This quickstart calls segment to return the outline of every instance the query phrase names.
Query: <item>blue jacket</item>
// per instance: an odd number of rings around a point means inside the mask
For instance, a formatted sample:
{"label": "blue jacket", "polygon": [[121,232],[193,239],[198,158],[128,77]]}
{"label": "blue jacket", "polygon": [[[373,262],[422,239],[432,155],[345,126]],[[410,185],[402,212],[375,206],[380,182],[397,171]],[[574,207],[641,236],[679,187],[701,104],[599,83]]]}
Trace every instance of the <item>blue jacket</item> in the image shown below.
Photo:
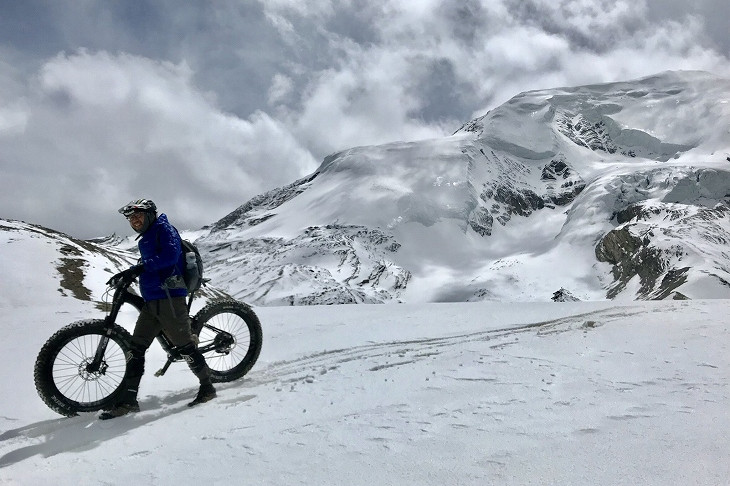
{"label": "blue jacket", "polygon": [[[176,275],[182,276],[182,268],[181,264],[182,256],[181,242],[178,232],[169,222],[165,214],[160,214],[157,218],[141,236],[138,243],[143,271],[139,277],[140,291],[145,301],[164,299],[168,296],[164,289],[163,284],[167,278]],[[167,288],[171,297],[187,296],[187,289],[183,288]]]}

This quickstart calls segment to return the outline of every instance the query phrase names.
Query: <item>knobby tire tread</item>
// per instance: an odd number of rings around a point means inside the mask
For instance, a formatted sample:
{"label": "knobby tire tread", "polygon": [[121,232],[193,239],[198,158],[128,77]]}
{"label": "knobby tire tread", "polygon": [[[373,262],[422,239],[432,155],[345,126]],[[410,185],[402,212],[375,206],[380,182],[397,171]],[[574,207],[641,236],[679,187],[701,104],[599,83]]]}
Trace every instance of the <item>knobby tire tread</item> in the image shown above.
{"label": "knobby tire tread", "polygon": [[[57,413],[66,416],[74,416],[81,412],[91,412],[100,410],[114,404],[122,389],[123,379],[115,391],[103,398],[94,402],[82,403],[71,400],[58,390],[53,378],[53,367],[59,353],[67,343],[76,338],[91,334],[100,335],[105,334],[109,328],[104,319],[90,319],[72,323],[60,329],[49,338],[39,352],[34,368],[34,381],[37,392],[46,405]],[[125,354],[128,352],[131,341],[131,336],[127,330],[117,324],[113,324],[110,337],[118,344]]]}

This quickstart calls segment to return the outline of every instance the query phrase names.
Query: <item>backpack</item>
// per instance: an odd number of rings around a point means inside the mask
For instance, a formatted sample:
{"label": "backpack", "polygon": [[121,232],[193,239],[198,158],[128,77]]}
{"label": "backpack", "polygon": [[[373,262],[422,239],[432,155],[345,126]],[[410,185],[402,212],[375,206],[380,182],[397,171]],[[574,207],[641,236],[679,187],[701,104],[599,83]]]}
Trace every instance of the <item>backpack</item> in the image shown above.
{"label": "backpack", "polygon": [[203,278],[203,263],[202,258],[197,247],[191,242],[182,238],[176,227],[172,226],[180,241],[182,253],[179,264],[182,268],[182,277],[186,288],[189,294],[198,290],[208,281]]}
{"label": "backpack", "polygon": [[197,247],[190,241],[180,238],[184,263],[183,272],[183,277],[188,293],[196,292],[205,282],[203,278],[203,264],[201,256]]}

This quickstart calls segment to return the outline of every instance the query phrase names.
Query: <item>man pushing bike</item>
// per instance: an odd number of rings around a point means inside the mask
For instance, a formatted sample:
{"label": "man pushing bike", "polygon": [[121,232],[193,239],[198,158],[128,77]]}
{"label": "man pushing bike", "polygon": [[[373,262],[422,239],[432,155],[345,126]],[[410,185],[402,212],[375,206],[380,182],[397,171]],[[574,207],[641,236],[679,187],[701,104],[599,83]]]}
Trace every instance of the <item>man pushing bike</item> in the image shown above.
{"label": "man pushing bike", "polygon": [[210,370],[193,337],[185,298],[188,294],[182,274],[185,264],[178,232],[169,222],[165,214],[157,215],[156,205],[150,199],[140,199],[131,202],[118,210],[128,219],[133,230],[138,233],[140,257],[139,263],[113,276],[109,282],[124,280],[131,281],[138,276],[140,292],[145,302],[135,326],[128,356],[128,369],[125,389],[114,406],[100,414],[99,419],[106,420],[139,411],[137,397],[139,385],[144,372],[145,353],[159,333],[163,332],[180,351],[191,370],[201,382],[197,397],[187,405],[192,406],[214,399],[217,394],[212,384]]}

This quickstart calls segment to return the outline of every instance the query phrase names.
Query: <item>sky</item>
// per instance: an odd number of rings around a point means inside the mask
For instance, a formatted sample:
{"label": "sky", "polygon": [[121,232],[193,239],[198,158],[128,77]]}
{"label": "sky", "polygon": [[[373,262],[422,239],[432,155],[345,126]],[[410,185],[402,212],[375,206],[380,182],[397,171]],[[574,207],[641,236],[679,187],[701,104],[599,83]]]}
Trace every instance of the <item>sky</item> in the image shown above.
{"label": "sky", "polygon": [[730,77],[730,41],[724,20],[730,17],[730,4],[724,0],[677,1],[673,0],[526,0],[406,1],[400,0],[336,1],[322,0],[178,1],[0,0],[0,218],[17,219],[46,226],[80,238],[133,233],[116,209],[134,198],[152,198],[180,229],[195,229],[214,222],[252,197],[312,173],[327,155],[352,147],[449,136],[464,123],[526,90],[633,79],[667,70],[699,69]]}

